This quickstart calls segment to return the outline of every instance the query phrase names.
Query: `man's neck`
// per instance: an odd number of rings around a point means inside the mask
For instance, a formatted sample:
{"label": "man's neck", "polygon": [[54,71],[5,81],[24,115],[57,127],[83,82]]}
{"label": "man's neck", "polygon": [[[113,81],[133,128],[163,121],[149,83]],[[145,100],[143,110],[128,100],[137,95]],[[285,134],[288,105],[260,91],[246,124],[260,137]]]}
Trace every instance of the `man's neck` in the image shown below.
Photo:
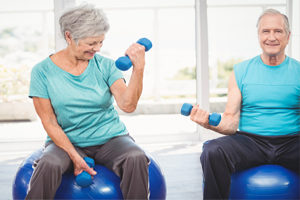
{"label": "man's neck", "polygon": [[285,54],[277,55],[272,56],[274,55],[269,56],[271,55],[269,55],[261,54],[261,58],[264,64],[272,66],[276,66],[281,64],[285,59],[286,55],[285,57]]}

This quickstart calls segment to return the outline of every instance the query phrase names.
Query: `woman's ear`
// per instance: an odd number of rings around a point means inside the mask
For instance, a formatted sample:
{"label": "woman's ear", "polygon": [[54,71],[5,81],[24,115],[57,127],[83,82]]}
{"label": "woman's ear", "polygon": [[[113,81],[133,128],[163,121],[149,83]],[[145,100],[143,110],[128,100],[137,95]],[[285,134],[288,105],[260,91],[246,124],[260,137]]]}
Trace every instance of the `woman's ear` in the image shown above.
{"label": "woman's ear", "polygon": [[72,37],[69,31],[66,31],[65,34],[65,39],[68,45],[70,45],[72,41]]}

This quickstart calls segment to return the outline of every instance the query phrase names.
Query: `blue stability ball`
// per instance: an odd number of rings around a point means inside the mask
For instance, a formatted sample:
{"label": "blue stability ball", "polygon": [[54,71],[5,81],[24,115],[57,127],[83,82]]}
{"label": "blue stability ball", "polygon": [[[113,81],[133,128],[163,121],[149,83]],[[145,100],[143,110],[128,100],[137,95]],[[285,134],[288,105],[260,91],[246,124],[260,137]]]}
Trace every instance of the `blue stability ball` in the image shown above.
{"label": "blue stability ball", "polygon": [[281,166],[277,165],[264,165],[252,168],[239,172],[234,173],[231,177],[231,184],[230,199],[300,199],[300,191],[299,193],[300,186],[299,182],[300,178],[299,175]]}
{"label": "blue stability ball", "polygon": [[[81,187],[77,185],[75,181],[75,177],[72,172],[67,173],[63,175],[62,182],[58,189],[56,194],[55,199],[123,199],[122,193],[120,187],[120,178],[111,171],[105,167],[100,165],[96,164],[94,168],[97,174],[93,179],[93,184],[87,187]],[[32,163],[42,155],[42,150],[38,150],[28,157],[20,166],[15,178],[13,186],[13,199],[24,199],[28,188],[30,179],[33,172]],[[159,167],[153,159],[149,156],[151,158],[151,162],[149,166],[150,197],[150,199],[166,199],[166,185],[164,177]]]}

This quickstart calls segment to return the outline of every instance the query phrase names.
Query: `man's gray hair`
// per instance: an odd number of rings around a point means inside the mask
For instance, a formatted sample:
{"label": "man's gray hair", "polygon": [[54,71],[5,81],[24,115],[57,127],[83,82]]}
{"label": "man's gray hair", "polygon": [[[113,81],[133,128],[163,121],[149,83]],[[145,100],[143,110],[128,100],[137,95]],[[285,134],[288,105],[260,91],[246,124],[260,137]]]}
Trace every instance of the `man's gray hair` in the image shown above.
{"label": "man's gray hair", "polygon": [[285,30],[288,35],[291,31],[290,32],[290,27],[288,17],[284,14],[283,14],[277,10],[273,9],[266,9],[260,16],[258,19],[256,27],[259,28],[260,22],[263,16],[268,15],[281,15],[283,17],[285,29]]}
{"label": "man's gray hair", "polygon": [[109,24],[106,16],[104,12],[100,9],[93,7],[95,6],[90,4],[86,4],[73,8],[66,12],[60,17],[59,21],[61,32],[65,39],[65,33],[66,31],[70,32],[72,38],[77,44],[79,39],[82,39],[88,37],[98,36],[106,33],[109,29]]}

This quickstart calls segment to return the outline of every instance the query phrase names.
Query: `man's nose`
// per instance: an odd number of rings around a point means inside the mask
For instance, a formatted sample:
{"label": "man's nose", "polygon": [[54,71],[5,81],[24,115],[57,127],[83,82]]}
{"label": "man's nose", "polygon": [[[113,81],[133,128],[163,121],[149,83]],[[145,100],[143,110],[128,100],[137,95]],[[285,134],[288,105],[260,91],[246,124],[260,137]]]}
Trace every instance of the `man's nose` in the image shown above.
{"label": "man's nose", "polygon": [[275,32],[273,31],[271,31],[268,37],[269,40],[276,40]]}

